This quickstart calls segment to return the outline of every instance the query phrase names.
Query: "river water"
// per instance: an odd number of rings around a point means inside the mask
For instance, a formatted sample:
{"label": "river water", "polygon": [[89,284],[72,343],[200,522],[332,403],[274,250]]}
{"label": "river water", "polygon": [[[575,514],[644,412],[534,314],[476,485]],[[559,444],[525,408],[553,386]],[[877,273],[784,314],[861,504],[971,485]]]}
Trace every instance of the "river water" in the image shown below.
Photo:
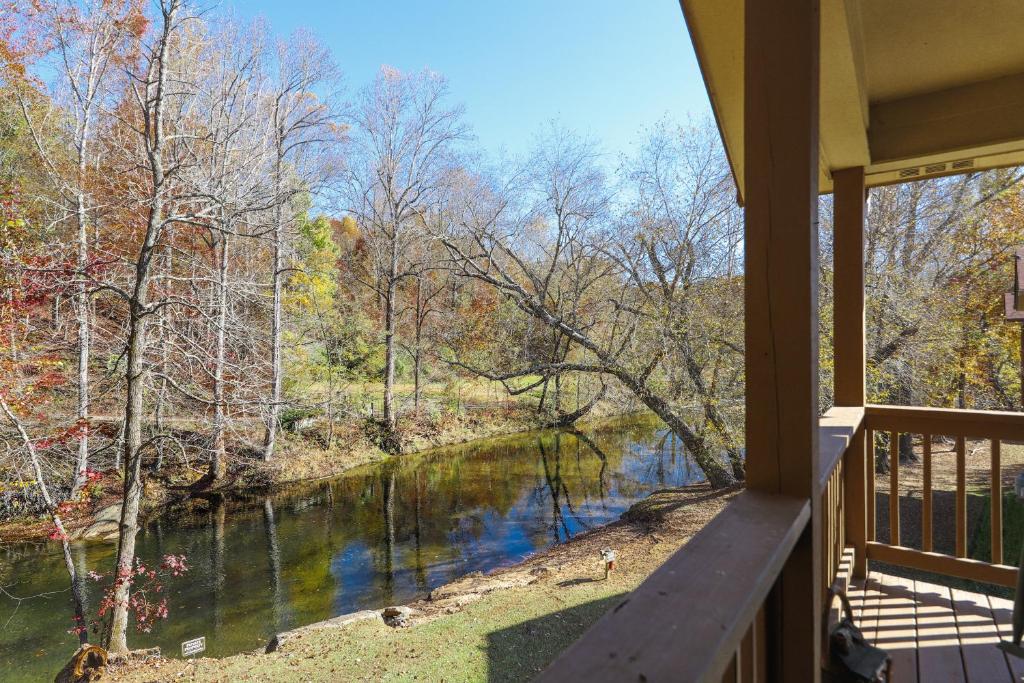
{"label": "river water", "polygon": [[[513,563],[589,529],[613,521],[635,501],[660,488],[698,482],[703,476],[659,420],[645,417],[618,420],[580,434],[552,430],[515,435],[444,448],[353,470],[341,477],[244,502],[194,501],[150,522],[139,534],[137,555],[149,564],[165,554],[186,554],[191,571],[167,582],[171,615],[150,633],[131,634],[131,647],[160,646],[166,655],[179,655],[181,641],[205,635],[208,656],[222,656],[262,648],[274,633],[353,611],[407,602],[470,571],[486,571]],[[0,681],[50,681],[76,646],[77,638],[68,632],[72,613],[65,569],[56,543],[0,545]],[[113,543],[76,543],[73,552],[80,572],[111,570],[114,553]],[[89,605],[94,611],[99,592],[90,584]]]}

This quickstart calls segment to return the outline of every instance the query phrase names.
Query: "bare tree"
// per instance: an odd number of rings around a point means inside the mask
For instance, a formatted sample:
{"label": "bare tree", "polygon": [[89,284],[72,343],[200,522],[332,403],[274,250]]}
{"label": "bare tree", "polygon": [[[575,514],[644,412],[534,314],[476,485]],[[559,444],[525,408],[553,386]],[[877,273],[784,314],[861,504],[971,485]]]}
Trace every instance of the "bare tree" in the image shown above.
{"label": "bare tree", "polygon": [[438,196],[443,190],[456,144],[467,137],[467,130],[461,121],[462,109],[446,107],[447,83],[441,76],[431,72],[407,74],[386,67],[380,72],[372,85],[363,91],[353,114],[354,143],[347,181],[347,204],[364,234],[370,250],[372,272],[366,274],[363,282],[378,294],[383,321],[385,350],[383,423],[393,441],[397,419],[394,395],[399,287],[404,281],[419,276],[425,268],[416,258],[417,246],[426,238],[424,214],[436,205]]}
{"label": "bare tree", "polygon": [[[90,392],[91,322],[88,271],[94,262],[90,251],[90,224],[99,201],[94,195],[89,178],[97,161],[98,148],[94,143],[98,118],[116,90],[120,65],[124,62],[139,9],[136,2],[104,2],[97,0],[81,3],[61,1],[38,5],[39,24],[53,46],[54,98],[40,105],[38,98],[20,89],[16,90],[24,117],[41,160],[55,191],[55,222],[73,224],[75,231],[75,268],[74,308],[77,328],[77,420],[86,425],[90,417]],[[70,495],[74,498],[85,483],[89,454],[89,437],[86,431],[79,441],[75,474]],[[64,159],[69,149],[71,160]]]}
{"label": "bare tree", "polygon": [[[490,285],[531,320],[558,333],[544,354],[526,353],[516,366],[478,374],[498,380],[535,375],[556,377],[563,372],[589,373],[614,377],[676,432],[714,486],[731,485],[742,471],[738,447],[728,441],[730,432],[719,406],[724,382],[715,369],[702,366],[690,328],[696,311],[707,312],[714,292],[728,284],[738,242],[738,223],[731,202],[729,179],[720,150],[706,138],[685,144],[656,134],[629,174],[633,201],[621,206],[621,217],[617,217],[593,146],[563,131],[553,130],[512,182],[502,185],[480,178],[462,192],[458,229],[442,239],[464,275]],[[682,399],[696,399],[704,415],[696,424],[686,416]],[[679,357],[692,363],[685,375],[693,386],[680,386],[681,379],[673,375]],[[722,443],[736,455],[731,469],[718,454]],[[730,342],[702,337],[702,344],[736,346]],[[560,353],[561,344],[572,345],[576,358]],[[734,370],[730,379],[733,387],[738,379]]]}
{"label": "bare tree", "polygon": [[340,76],[327,50],[311,35],[300,33],[278,47],[276,80],[271,86],[267,105],[271,128],[272,160],[270,174],[273,184],[274,201],[271,237],[272,249],[271,386],[266,415],[263,456],[268,461],[274,454],[282,396],[282,294],[287,272],[285,259],[288,233],[294,223],[297,212],[293,202],[298,195],[315,191],[316,187],[330,178],[335,148],[345,130],[339,123],[338,111],[330,99]]}
{"label": "bare tree", "polygon": [[191,122],[190,109],[195,101],[194,84],[186,70],[189,63],[184,35],[192,17],[182,9],[182,0],[160,0],[151,32],[142,38],[140,49],[140,71],[130,71],[130,100],[134,106],[118,115],[125,134],[121,141],[123,161],[135,181],[130,188],[129,204],[140,209],[145,216],[128,291],[104,284],[127,300],[127,340],[125,352],[124,489],[114,576],[113,605],[106,636],[108,650],[118,655],[128,651],[127,634],[129,601],[142,489],[142,453],[153,441],[143,441],[144,399],[149,368],[146,358],[148,325],[155,312],[176,302],[169,298],[151,302],[151,288],[154,260],[164,233],[172,224],[192,225],[206,221],[214,207],[207,203],[197,203],[180,182],[196,159],[195,147],[204,135],[187,127]]}

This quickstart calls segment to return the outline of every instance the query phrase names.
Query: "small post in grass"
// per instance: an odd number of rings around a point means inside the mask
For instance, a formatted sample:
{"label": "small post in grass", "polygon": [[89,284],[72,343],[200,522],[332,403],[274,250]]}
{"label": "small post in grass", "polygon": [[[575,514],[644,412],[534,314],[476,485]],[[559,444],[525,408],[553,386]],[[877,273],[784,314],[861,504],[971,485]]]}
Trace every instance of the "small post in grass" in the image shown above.
{"label": "small post in grass", "polygon": [[614,550],[610,548],[601,549],[601,556],[604,563],[605,576],[604,577],[607,581],[611,572],[615,569],[616,555]]}

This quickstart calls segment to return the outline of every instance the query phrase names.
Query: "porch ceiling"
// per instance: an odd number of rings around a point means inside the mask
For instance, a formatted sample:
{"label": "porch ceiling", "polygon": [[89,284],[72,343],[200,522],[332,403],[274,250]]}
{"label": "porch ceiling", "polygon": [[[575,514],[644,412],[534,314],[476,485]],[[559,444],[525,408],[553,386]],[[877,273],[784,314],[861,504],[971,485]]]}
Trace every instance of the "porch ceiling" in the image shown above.
{"label": "porch ceiling", "polygon": [[[831,192],[831,170],[864,165],[867,185],[878,185],[918,178],[1024,163],[1024,7],[1022,0],[821,0],[820,190]],[[743,192],[743,148],[744,0],[680,0],[741,196]]]}

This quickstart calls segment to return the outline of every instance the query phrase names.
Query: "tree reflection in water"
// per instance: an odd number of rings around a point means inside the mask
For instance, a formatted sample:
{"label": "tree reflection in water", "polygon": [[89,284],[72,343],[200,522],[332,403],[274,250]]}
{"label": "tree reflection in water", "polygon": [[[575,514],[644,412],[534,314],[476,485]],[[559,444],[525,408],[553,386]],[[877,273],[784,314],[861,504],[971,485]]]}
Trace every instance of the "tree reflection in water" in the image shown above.
{"label": "tree reflection in water", "polygon": [[[536,432],[404,456],[331,480],[251,502],[227,501],[219,497],[179,509],[149,524],[138,536],[139,557],[147,563],[165,553],[186,554],[192,569],[184,579],[169,586],[171,616],[150,634],[131,634],[133,647],[159,646],[167,653],[179,652],[181,641],[204,634],[209,656],[220,656],[260,648],[273,633],[356,610],[404,602],[469,572],[490,570],[565,540],[586,529],[617,519],[634,501],[657,489],[696,481],[698,475],[659,422],[647,418],[622,420],[600,430]],[[73,641],[64,624],[67,613],[53,600],[24,603],[6,630],[0,632],[0,670],[25,672],[25,679],[52,678]],[[0,580],[24,596],[67,588],[61,556],[50,547],[25,546],[1,548],[8,562],[0,563]],[[74,550],[79,566],[105,572],[112,561],[108,544],[76,544]],[[26,664],[25,651],[42,652]],[[91,604],[95,605],[96,585],[89,585]]]}

